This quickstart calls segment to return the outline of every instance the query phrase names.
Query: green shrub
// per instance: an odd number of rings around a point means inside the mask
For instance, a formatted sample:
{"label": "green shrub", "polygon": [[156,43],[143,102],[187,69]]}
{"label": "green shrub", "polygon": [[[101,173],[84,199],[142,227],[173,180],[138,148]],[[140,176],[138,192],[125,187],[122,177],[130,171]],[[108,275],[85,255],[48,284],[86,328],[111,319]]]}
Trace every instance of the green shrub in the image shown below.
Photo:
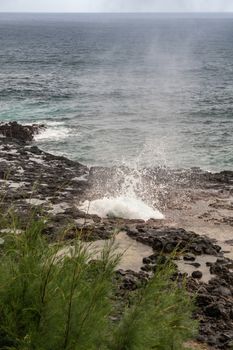
{"label": "green shrub", "polygon": [[41,233],[44,223],[34,221],[22,234],[9,233],[3,237],[5,241],[0,250],[0,349],[34,350],[112,350],[183,349],[183,342],[193,336],[195,325],[191,319],[192,303],[184,288],[179,288],[170,278],[174,270],[169,266],[162,267],[150,281],[147,285],[141,288],[134,294],[133,301],[130,306],[126,306],[120,321],[112,322],[110,317],[115,307],[115,270],[120,258],[114,252],[112,241],[107,242],[98,261],[93,261],[87,246],[82,244],[80,240],[74,241],[69,255],[59,254],[65,243],[49,244],[46,239]]}
{"label": "green shrub", "polygon": [[128,349],[131,350],[153,349],[166,350],[170,349],[175,350],[179,350],[183,349],[184,340],[195,335],[196,325],[191,319],[192,309],[192,304],[190,298],[183,287],[178,289],[177,282],[172,282],[171,277],[174,271],[172,265],[169,265],[161,267],[145,287],[140,289],[136,297],[132,306],[126,311],[122,320],[114,333],[114,340],[112,350]]}

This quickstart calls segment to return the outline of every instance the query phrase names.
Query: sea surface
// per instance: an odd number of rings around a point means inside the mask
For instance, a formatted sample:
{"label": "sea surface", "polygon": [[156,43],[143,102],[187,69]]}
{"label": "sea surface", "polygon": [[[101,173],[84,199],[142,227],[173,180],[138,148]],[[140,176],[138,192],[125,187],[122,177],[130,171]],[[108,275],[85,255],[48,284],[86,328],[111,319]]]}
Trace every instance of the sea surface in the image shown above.
{"label": "sea surface", "polygon": [[39,147],[52,153],[61,154],[89,165],[101,165],[110,166],[123,163],[144,166],[199,167],[209,170],[233,169],[233,15],[187,14],[156,14],[1,14],[0,16],[0,121],[16,120],[23,123],[44,123],[48,126],[47,131],[38,136],[36,141]]}

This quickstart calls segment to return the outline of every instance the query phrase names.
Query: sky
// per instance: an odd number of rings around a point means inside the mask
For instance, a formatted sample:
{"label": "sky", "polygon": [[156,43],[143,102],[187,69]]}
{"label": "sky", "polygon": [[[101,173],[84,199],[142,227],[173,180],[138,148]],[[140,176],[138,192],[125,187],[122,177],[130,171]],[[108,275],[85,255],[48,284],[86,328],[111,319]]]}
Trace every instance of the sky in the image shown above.
{"label": "sky", "polygon": [[233,0],[0,0],[0,12],[233,12]]}

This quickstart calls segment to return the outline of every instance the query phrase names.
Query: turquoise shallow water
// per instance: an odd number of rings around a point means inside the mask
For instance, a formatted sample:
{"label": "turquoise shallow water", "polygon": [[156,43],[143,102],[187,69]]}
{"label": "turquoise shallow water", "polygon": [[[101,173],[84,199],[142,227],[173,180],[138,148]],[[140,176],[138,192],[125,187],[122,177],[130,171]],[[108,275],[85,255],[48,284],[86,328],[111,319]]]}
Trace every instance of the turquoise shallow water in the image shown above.
{"label": "turquoise shallow water", "polygon": [[0,14],[0,120],[17,120],[23,122],[45,122],[48,127],[47,131],[38,137],[37,142],[39,146],[48,151],[64,155],[90,165],[111,165],[124,162],[132,164],[136,162],[141,165],[166,165],[174,167],[187,167],[198,166],[210,170],[233,169],[233,18],[217,17],[213,18],[209,15],[184,16],[87,14],[28,15]]}

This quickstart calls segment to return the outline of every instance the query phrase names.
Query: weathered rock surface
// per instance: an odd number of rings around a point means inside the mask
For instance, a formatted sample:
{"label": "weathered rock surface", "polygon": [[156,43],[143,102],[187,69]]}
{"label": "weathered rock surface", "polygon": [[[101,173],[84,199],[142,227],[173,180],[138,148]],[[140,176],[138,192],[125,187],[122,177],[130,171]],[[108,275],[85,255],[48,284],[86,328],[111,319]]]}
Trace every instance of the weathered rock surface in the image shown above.
{"label": "weathered rock surface", "polygon": [[189,232],[181,228],[161,227],[148,228],[142,224],[138,225],[132,229],[132,227],[127,227],[127,232],[130,237],[134,238],[138,241],[145,244],[152,246],[155,251],[165,253],[171,253],[175,250],[184,254],[184,258],[186,261],[188,257],[188,259],[195,260],[195,255],[207,254],[216,256],[221,252],[221,247],[213,243],[215,242],[209,238],[204,236],[200,236],[193,232]]}
{"label": "weathered rock surface", "polygon": [[[220,247],[214,243],[215,241],[207,237],[201,236],[183,229],[177,229],[166,227],[149,228],[145,225],[140,224],[135,226],[128,227],[127,232],[130,237],[153,247],[154,254],[143,259],[144,264],[142,268],[143,272],[156,272],[157,265],[171,260],[170,252],[175,250],[178,255],[182,254],[185,261],[195,261],[197,256],[204,255],[216,256],[216,262],[208,264],[212,277],[207,283],[203,283],[201,279],[203,274],[198,270],[194,270],[190,277],[184,274],[178,273],[174,278],[178,280],[183,277],[187,280],[187,287],[191,294],[196,295],[196,302],[197,308],[195,312],[195,317],[200,321],[200,326],[198,340],[208,344],[216,349],[231,349],[233,342],[233,260],[224,257]],[[173,261],[176,265],[176,256]]]}
{"label": "weathered rock surface", "polygon": [[216,275],[209,281],[208,285],[193,279],[188,279],[188,288],[191,293],[197,293],[196,297],[197,309],[194,316],[199,320],[200,324],[199,335],[199,340],[207,343],[217,349],[231,349],[233,345],[233,282],[232,261],[228,259],[224,258],[223,259],[219,259],[213,264],[213,268],[212,272]]}
{"label": "weathered rock surface", "polygon": [[36,209],[41,216],[45,212],[52,220],[50,234],[54,235],[59,228],[66,225],[71,222],[75,223],[75,220],[86,215],[80,212],[75,205],[77,198],[81,198],[87,185],[88,168],[76,162],[73,162],[63,157],[55,156],[39,150],[36,146],[26,145],[15,139],[5,138],[0,138],[0,196],[5,200],[0,202],[1,211],[6,211],[9,207],[13,207],[16,212],[18,212],[23,221],[27,222],[28,215],[32,210],[32,208]]}

